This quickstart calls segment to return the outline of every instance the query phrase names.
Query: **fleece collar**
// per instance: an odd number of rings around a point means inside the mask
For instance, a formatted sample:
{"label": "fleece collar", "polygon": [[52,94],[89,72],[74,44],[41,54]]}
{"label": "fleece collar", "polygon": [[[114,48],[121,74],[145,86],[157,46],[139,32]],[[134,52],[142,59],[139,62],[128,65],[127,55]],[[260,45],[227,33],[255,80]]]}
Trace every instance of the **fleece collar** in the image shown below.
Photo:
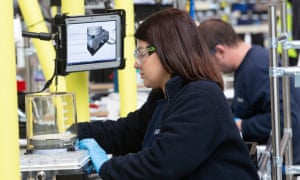
{"label": "fleece collar", "polygon": [[165,88],[166,96],[169,98],[175,97],[174,96],[187,82],[183,80],[180,76],[176,76],[167,81],[166,86],[165,84]]}

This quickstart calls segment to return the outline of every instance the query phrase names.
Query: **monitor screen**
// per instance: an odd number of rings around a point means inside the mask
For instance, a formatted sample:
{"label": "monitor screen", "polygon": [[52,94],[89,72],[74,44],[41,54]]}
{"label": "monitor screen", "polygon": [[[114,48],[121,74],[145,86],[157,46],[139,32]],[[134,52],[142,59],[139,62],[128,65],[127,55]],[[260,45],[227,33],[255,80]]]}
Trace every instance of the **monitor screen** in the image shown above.
{"label": "monitor screen", "polygon": [[84,16],[80,16],[66,17],[65,20],[65,33],[64,33],[66,37],[64,42],[66,54],[65,71],[66,73],[99,69],[121,68],[124,64],[123,51],[123,24],[121,15],[118,13],[103,13],[101,14]]}

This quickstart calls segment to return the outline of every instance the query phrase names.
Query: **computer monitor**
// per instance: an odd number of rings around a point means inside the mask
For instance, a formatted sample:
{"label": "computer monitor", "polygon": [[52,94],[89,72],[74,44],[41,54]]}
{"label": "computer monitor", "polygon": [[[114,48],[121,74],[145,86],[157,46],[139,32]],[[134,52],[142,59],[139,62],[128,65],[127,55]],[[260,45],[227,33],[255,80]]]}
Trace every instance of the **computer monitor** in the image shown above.
{"label": "computer monitor", "polygon": [[59,65],[64,67],[63,68],[59,67],[60,71],[66,71],[62,74],[67,74],[73,72],[86,71],[100,69],[110,69],[123,68],[125,64],[123,54],[123,43],[125,32],[124,24],[125,19],[123,11],[117,10],[115,11],[85,16],[66,16],[64,19],[64,25],[62,29],[62,45],[65,52],[65,62]]}

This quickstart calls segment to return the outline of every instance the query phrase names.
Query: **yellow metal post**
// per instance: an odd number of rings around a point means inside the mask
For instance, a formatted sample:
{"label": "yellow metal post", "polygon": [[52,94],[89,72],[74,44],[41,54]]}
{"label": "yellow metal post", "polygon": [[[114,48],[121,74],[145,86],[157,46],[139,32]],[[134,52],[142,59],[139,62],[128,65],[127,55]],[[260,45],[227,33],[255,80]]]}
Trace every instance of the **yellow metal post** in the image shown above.
{"label": "yellow metal post", "polygon": [[0,82],[2,87],[0,90],[0,133],[1,142],[0,155],[1,168],[0,179],[9,179],[14,180],[21,179],[20,172],[20,156],[18,138],[19,138],[17,109],[17,99],[16,76],[16,64],[15,53],[13,19],[13,5],[12,1],[4,1],[1,3],[0,10],[1,14],[0,19],[0,40],[0,52],[1,56],[0,65],[2,68],[0,72]]}
{"label": "yellow metal post", "polygon": [[[78,122],[89,121],[90,116],[89,113],[89,107],[88,80],[88,73],[86,72],[78,72],[76,73],[72,73],[68,75],[66,79],[66,83],[67,91],[70,92],[74,92],[76,96],[76,100],[77,118]],[[84,15],[85,10],[84,7],[84,0],[76,0],[78,1],[70,0],[63,0],[62,3],[62,13],[67,13],[68,16],[77,15]]]}
{"label": "yellow metal post", "polygon": [[126,62],[125,69],[118,71],[118,81],[120,100],[120,117],[126,116],[129,112],[134,111],[137,107],[137,90],[136,71],[134,67],[134,61],[133,52],[135,48],[134,29],[134,8],[132,0],[115,0],[115,9],[125,9],[126,13],[126,36],[124,40],[124,55]]}
{"label": "yellow metal post", "polygon": [[[21,9],[22,15],[27,26],[27,31],[32,32],[36,32],[38,33],[43,32],[47,33],[48,29],[45,22],[39,5],[37,0],[18,0],[20,11]],[[54,72],[55,58],[55,50],[53,46],[53,42],[51,41],[46,41],[33,38],[32,41],[35,48],[40,63],[46,80],[50,79]],[[65,89],[65,83],[64,78],[60,77],[58,81],[58,85],[57,89],[60,91],[64,91]],[[55,89],[57,88],[52,85],[50,89],[52,91],[57,90]]]}

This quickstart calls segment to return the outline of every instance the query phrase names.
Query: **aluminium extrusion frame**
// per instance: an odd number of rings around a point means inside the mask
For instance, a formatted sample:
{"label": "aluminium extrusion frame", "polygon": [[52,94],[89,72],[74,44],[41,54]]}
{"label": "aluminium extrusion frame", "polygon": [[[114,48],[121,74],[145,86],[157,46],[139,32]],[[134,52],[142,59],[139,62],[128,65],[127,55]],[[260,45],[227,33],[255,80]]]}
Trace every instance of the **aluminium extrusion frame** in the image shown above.
{"label": "aluminium extrusion frame", "polygon": [[[276,9],[275,5],[271,5],[268,7],[269,31],[269,53],[270,57],[269,62],[270,89],[271,99],[271,117],[272,129],[271,136],[272,144],[267,146],[266,151],[271,152],[263,154],[261,165],[259,169],[259,174],[262,179],[269,179],[267,168],[267,162],[271,155],[271,172],[272,180],[281,180],[282,176],[283,158],[285,162],[285,171],[286,179],[289,180],[293,179],[294,174],[300,174],[300,166],[296,165],[293,165],[292,132],[291,122],[290,95],[290,76],[300,77],[300,67],[291,67],[289,66],[287,50],[291,48],[300,49],[300,41],[288,41],[287,24],[287,7],[286,0],[282,0],[280,5],[281,25],[281,34],[277,39],[277,32]],[[284,121],[283,135],[280,134],[280,121],[279,92],[279,77],[282,77],[283,112],[283,123]],[[282,67],[278,67],[278,55],[277,51],[278,43],[282,43]]]}

